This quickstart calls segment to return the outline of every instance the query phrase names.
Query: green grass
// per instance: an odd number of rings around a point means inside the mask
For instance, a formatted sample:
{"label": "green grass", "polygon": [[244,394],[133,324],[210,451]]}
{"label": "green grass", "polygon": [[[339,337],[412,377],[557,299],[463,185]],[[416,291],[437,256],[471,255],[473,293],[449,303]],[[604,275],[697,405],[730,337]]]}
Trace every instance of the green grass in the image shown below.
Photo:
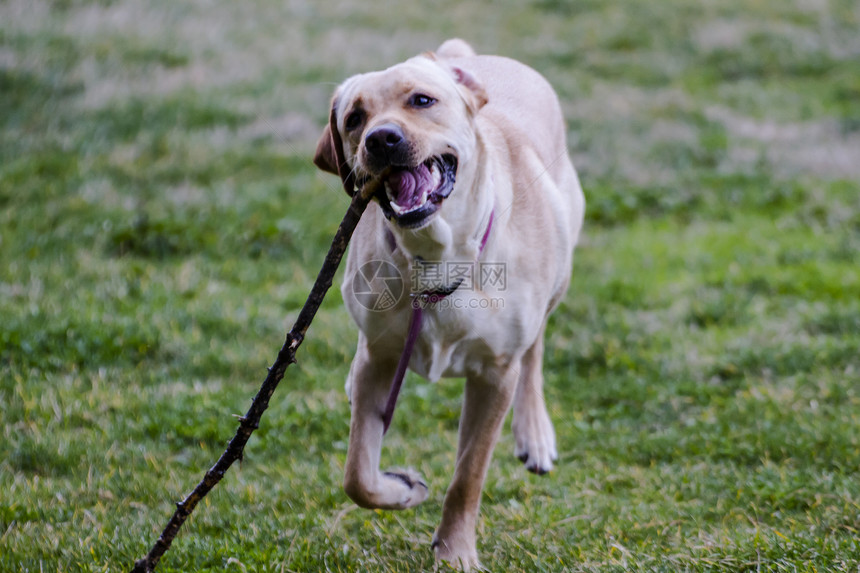
{"label": "green grass", "polygon": [[[854,1],[582,1],[378,3],[223,2],[41,1],[0,3],[0,571],[123,571],[148,550],[174,508],[224,449],[302,303],[347,202],[334,177],[316,173],[310,160],[333,86],[349,74],[387,66],[457,34],[484,51],[513,56],[542,71],[558,89],[568,122],[571,148],[587,194],[588,214],[570,293],[550,321],[545,364],[548,397],[560,444],[558,468],[547,477],[532,476],[514,459],[512,438],[506,429],[484,489],[478,550],[491,571],[856,571],[860,563],[860,151],[860,14]],[[415,466],[432,486],[425,505],[403,513],[362,511],[351,504],[340,487],[348,432],[348,407],[342,388],[355,343],[355,331],[336,292],[328,298],[243,459],[201,504],[159,566],[159,571],[420,571],[433,566],[429,544],[453,468],[462,381],[409,378],[383,454],[385,466]]]}

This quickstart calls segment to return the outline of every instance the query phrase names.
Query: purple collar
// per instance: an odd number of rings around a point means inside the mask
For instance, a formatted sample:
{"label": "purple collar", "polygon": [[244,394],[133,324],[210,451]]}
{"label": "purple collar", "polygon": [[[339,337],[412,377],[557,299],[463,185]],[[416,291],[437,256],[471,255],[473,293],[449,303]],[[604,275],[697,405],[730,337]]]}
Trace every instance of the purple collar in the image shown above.
{"label": "purple collar", "polygon": [[[456,282],[443,288],[432,291],[426,290],[420,293],[413,295],[416,298],[422,298],[424,303],[435,303],[442,300],[454,292],[462,284],[463,280],[462,278]],[[487,226],[481,241],[479,248],[479,256],[483,251],[488,240],[494,219],[494,209],[490,215]],[[413,302],[413,306],[417,303]]]}
{"label": "purple collar", "polygon": [[481,241],[479,249],[479,256],[483,252],[489,237],[490,233],[494,220],[494,208],[490,214],[488,222],[487,227]]}

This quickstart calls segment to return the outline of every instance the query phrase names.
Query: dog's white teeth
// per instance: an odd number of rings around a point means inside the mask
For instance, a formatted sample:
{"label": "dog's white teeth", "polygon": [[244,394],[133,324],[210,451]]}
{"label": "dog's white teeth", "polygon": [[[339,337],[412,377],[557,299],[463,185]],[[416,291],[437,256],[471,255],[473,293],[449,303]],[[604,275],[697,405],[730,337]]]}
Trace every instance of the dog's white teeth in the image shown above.
{"label": "dog's white teeth", "polygon": [[423,191],[421,196],[419,202],[412,207],[409,208],[403,207],[398,204],[393,200],[388,201],[392,210],[398,215],[411,212],[423,207],[428,200],[429,195],[427,191]]}
{"label": "dog's white teeth", "polygon": [[399,214],[404,210],[396,203],[395,198],[395,194],[388,182],[385,182],[384,187],[387,196],[390,204],[395,211]]}
{"label": "dog's white teeth", "polygon": [[431,165],[430,172],[432,177],[434,189],[439,187],[441,183],[442,179],[442,175],[439,169],[437,164],[435,162]]}

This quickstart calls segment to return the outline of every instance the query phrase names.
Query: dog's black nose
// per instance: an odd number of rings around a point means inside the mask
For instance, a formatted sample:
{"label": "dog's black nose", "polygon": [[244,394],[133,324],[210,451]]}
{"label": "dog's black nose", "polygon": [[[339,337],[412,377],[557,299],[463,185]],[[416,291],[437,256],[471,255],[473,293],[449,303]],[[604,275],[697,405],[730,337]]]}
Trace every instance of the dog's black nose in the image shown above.
{"label": "dog's black nose", "polygon": [[365,137],[364,145],[372,161],[381,165],[404,164],[408,163],[408,144],[404,133],[398,125],[392,123],[388,123],[376,127],[369,131]]}

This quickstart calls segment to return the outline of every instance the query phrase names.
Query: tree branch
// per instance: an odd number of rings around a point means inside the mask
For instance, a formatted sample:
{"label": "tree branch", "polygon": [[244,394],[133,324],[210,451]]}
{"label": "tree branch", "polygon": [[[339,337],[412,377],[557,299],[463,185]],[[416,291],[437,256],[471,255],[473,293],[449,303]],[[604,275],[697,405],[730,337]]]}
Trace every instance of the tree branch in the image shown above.
{"label": "tree branch", "polygon": [[306,333],[329,288],[355,228],[375,191],[376,184],[368,183],[365,188],[354,193],[348,210],[341,222],[312,289],[296,320],[247,413],[240,420],[239,428],[220,458],[206,473],[204,477],[187,497],[176,505],[176,510],[159,538],[146,556],[135,563],[132,573],[150,573],[154,570],[159,560],[168,549],[184,522],[191,514],[200,500],[220,481],[234,462],[242,459],[244,448],[251,435],[259,426],[259,422],[288,366],[295,362],[296,351],[303,341]]}

